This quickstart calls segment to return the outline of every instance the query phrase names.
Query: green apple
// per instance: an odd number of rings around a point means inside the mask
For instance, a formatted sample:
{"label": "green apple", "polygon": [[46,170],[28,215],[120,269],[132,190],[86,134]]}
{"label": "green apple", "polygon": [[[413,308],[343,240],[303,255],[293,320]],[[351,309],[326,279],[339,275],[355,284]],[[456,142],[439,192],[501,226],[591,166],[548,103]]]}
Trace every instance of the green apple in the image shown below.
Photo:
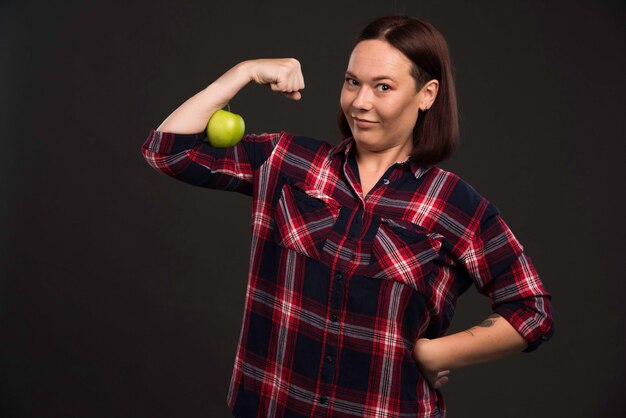
{"label": "green apple", "polygon": [[211,145],[215,147],[225,148],[233,146],[241,140],[244,134],[245,128],[245,124],[243,118],[239,115],[226,110],[217,110],[212,116],[209,121],[206,128],[208,140]]}

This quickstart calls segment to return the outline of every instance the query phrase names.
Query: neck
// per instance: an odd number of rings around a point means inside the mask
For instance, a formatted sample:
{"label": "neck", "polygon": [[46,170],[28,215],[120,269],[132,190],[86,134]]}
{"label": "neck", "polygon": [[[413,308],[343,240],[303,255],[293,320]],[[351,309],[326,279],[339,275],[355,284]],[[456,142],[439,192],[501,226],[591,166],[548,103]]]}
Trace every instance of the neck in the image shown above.
{"label": "neck", "polygon": [[380,151],[374,151],[360,148],[357,143],[354,150],[355,154],[355,158],[361,170],[365,170],[369,172],[379,172],[384,171],[395,163],[398,162],[403,162],[407,160],[412,150],[412,143],[408,143],[407,145],[400,145]]}

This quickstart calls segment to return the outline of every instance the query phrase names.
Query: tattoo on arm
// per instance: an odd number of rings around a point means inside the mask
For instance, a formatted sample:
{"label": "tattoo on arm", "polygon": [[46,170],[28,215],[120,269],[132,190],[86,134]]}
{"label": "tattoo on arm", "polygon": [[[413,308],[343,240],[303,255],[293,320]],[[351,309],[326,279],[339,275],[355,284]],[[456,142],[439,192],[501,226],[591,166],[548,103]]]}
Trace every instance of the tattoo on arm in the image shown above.
{"label": "tattoo on arm", "polygon": [[500,317],[500,315],[495,313],[490,315],[482,322],[477,326],[484,327],[490,327],[495,323],[495,319],[499,317]]}
{"label": "tattoo on arm", "polygon": [[475,335],[472,331],[472,329],[479,327],[486,327],[484,328],[491,327],[495,322],[496,318],[502,317],[498,314],[493,314],[489,315],[485,320],[478,325],[463,331],[473,336]]}

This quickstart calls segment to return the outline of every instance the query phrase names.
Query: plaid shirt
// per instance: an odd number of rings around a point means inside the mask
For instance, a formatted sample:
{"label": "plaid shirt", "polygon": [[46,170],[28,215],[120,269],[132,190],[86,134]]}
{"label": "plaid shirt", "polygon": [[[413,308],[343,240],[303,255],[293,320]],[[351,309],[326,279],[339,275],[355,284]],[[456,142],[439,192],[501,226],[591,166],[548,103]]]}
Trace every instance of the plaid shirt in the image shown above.
{"label": "plaid shirt", "polygon": [[204,187],[243,193],[252,197],[252,238],[250,264],[243,319],[227,401],[235,417],[445,417],[445,405],[441,391],[430,388],[412,357],[413,344],[419,337],[436,338],[444,335],[450,324],[458,297],[473,284],[490,299],[493,310],[508,320],[529,344],[525,351],[531,351],[554,333],[550,299],[529,257],[500,216],[498,209],[459,177],[436,166],[418,167],[411,159],[391,166],[363,199],[354,153],[354,139],[347,138],[337,145],[285,132],[245,136],[237,145],[224,149],[210,147],[204,133],[184,135],[151,131],[142,149],[146,161],[154,168],[181,181]]}

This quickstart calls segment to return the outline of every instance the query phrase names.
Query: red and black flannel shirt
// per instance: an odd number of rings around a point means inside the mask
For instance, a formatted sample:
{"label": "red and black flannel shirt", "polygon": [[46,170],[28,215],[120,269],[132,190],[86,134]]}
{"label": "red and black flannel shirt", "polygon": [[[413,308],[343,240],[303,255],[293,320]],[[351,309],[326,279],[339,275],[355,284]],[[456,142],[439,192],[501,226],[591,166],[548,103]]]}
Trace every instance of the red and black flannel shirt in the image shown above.
{"label": "red and black flannel shirt", "polygon": [[489,297],[493,311],[506,318],[525,339],[530,352],[554,333],[550,299],[531,261],[494,206],[459,177],[436,166],[419,167],[411,159],[392,165],[363,199],[352,137],[337,145],[285,132],[245,136],[237,145],[224,149],[210,147],[204,133],[186,135],[151,131],[142,149],[146,161],[154,168],[181,181],[204,187],[243,193],[252,197],[252,244],[244,314],[227,401],[235,417],[323,417],[348,418],[361,417],[445,417],[445,404],[441,392],[430,387],[421,375],[411,354],[414,343],[419,337],[438,338],[448,330],[458,297],[474,283],[479,292]]}

